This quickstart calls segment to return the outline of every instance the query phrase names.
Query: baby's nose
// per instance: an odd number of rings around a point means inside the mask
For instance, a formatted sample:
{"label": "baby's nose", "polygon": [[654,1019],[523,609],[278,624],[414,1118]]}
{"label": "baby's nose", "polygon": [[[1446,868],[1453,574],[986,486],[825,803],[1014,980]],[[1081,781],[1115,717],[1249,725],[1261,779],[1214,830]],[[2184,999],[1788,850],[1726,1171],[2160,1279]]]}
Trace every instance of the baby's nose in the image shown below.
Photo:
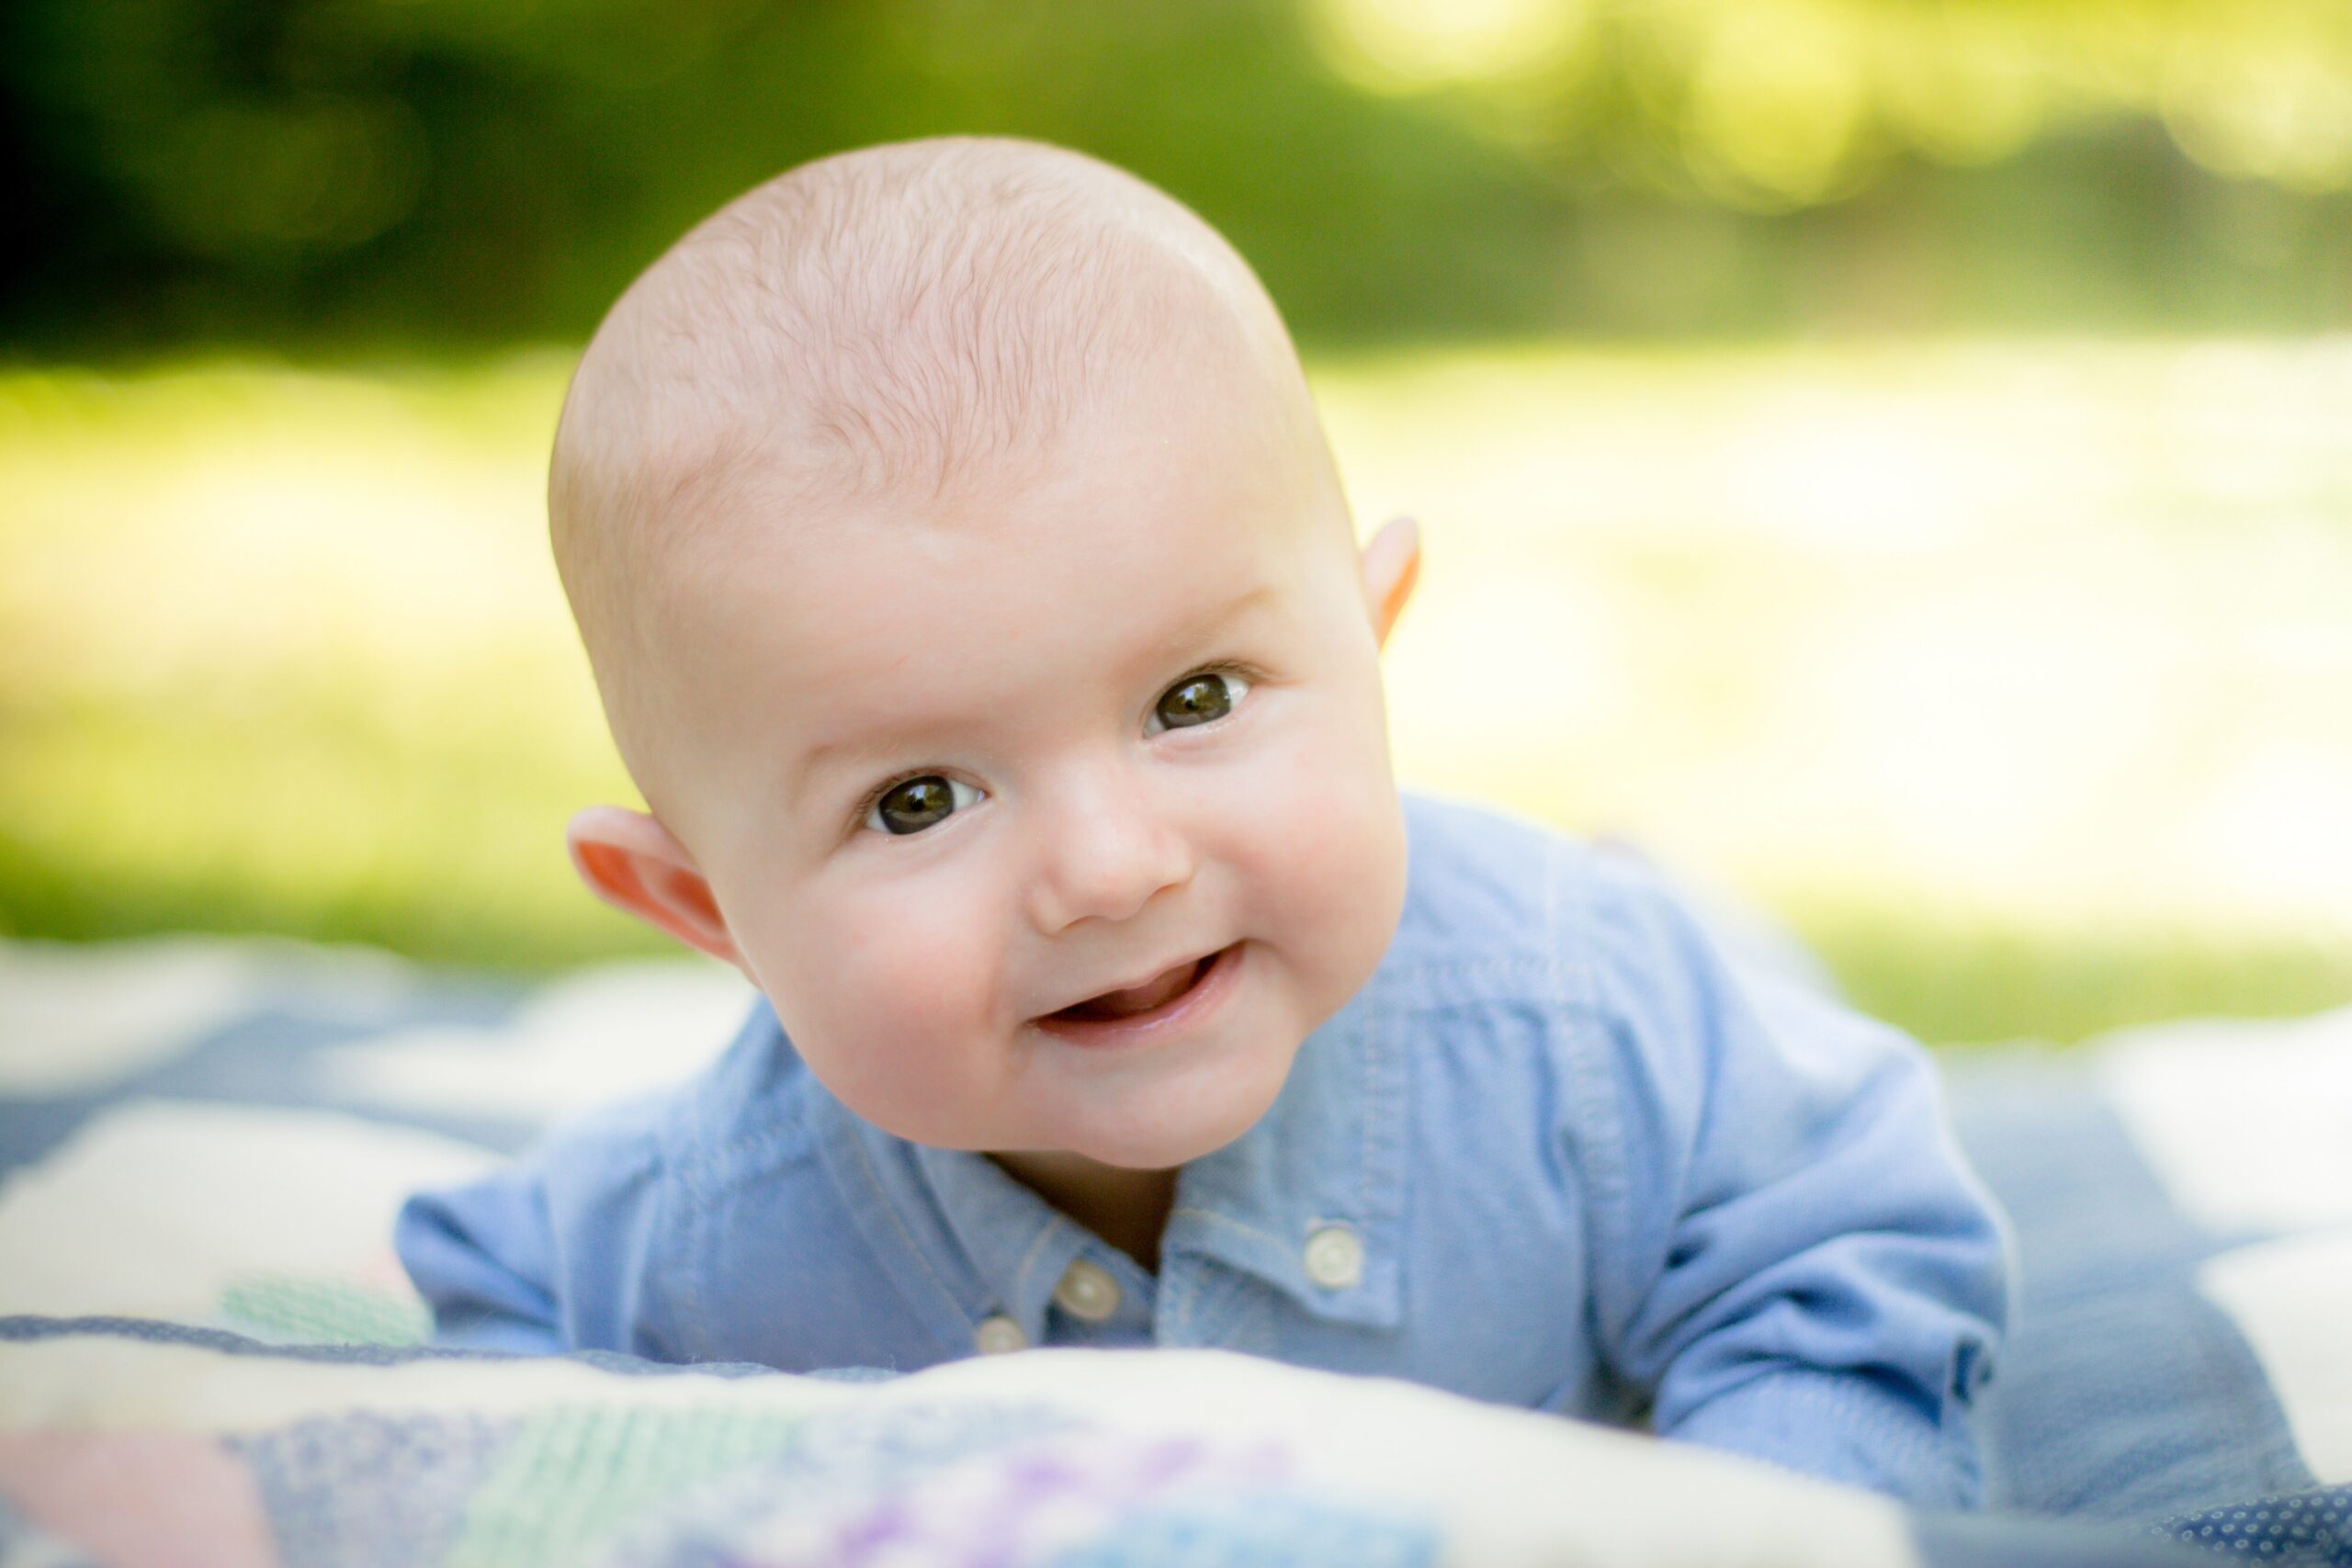
{"label": "baby's nose", "polygon": [[1050,935],[1091,918],[1115,922],[1136,916],[1160,892],[1184,884],[1192,874],[1193,861],[1188,840],[1133,793],[1114,789],[1091,792],[1080,808],[1057,813],[1042,829],[1031,900],[1033,919],[1040,930]]}

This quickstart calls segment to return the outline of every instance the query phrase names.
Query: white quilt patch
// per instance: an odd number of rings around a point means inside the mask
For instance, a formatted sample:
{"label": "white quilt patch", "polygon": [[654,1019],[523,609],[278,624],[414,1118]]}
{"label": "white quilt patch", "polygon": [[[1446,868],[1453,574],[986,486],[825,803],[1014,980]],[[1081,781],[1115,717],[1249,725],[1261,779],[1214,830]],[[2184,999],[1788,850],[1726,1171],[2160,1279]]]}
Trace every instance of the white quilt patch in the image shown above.
{"label": "white quilt patch", "polygon": [[755,994],[738,973],[716,963],[663,960],[603,964],[544,987],[502,1024],[485,1028],[443,1027],[402,1031],[318,1053],[318,1087],[338,1097],[411,1110],[541,1121],[617,1100],[685,1077],[722,1050],[741,1023]]}
{"label": "white quilt patch", "polygon": [[39,942],[0,942],[0,1095],[55,1097],[95,1090],[166,1062],[263,1001],[292,998],[326,1004],[335,1016],[379,1006],[408,984],[410,970],[397,960],[365,950],[325,950],[287,943],[193,937],[168,937],[102,946]]}
{"label": "white quilt patch", "polygon": [[2352,1335],[2345,1311],[2352,1297],[2352,1231],[2290,1238],[2233,1250],[2211,1259],[2199,1272],[2198,1288],[2233,1320],[2263,1364],[2304,1461],[2323,1484],[2352,1483]]}
{"label": "white quilt patch", "polygon": [[2290,1231],[2352,1224],[2352,1008],[2292,1021],[2216,1021],[2177,1024],[2119,1034],[2099,1051],[2100,1083],[2136,1144],[2185,1216],[2212,1230]]}
{"label": "white quilt patch", "polygon": [[0,1191],[0,1314],[129,1314],[194,1323],[219,1322],[241,1284],[311,1280],[401,1299],[413,1297],[390,1248],[390,1226],[402,1198],[417,1186],[467,1180],[494,1163],[488,1152],[441,1136],[328,1112],[133,1099],[103,1113],[38,1165],[11,1173]]}

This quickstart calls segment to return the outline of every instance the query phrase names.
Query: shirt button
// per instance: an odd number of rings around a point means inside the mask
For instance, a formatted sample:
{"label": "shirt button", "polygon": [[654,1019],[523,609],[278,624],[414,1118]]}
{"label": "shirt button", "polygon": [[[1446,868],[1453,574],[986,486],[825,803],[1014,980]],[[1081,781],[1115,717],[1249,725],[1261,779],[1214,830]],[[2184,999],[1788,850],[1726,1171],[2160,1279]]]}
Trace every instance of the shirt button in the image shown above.
{"label": "shirt button", "polygon": [[1363,1242],[1351,1227],[1334,1224],[1317,1229],[1307,1239],[1303,1255],[1304,1270],[1314,1284],[1328,1290],[1341,1290],[1354,1287],[1361,1280],[1364,1260]]}
{"label": "shirt button", "polygon": [[998,1314],[988,1317],[978,1325],[975,1341],[978,1351],[986,1356],[1021,1350],[1028,1346],[1026,1337],[1018,1324],[1009,1315]]}
{"label": "shirt button", "polygon": [[1081,1258],[1073,1261],[1059,1280],[1053,1292],[1053,1301],[1074,1317],[1091,1323],[1101,1323],[1114,1314],[1120,1305],[1121,1291],[1113,1277],[1100,1266]]}

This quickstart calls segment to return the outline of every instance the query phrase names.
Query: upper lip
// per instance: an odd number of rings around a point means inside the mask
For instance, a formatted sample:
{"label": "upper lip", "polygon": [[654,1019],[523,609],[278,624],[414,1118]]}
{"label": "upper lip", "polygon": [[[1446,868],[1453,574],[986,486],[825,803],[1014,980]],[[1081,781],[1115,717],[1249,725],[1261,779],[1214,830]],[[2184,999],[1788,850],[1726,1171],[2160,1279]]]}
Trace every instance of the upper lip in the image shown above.
{"label": "upper lip", "polygon": [[1170,971],[1187,965],[1197,964],[1223,951],[1222,946],[1192,950],[1143,969],[1131,977],[1094,987],[1076,996],[1039,1016],[1046,1016],[1079,1006],[1113,992],[1126,990],[1146,985]]}

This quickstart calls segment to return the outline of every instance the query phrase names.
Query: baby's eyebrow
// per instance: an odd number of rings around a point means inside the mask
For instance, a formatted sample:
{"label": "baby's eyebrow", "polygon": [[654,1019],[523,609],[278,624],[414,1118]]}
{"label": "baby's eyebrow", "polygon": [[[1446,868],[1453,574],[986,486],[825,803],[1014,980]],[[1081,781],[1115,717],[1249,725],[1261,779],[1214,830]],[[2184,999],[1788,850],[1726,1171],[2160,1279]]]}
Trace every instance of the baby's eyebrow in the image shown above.
{"label": "baby's eyebrow", "polygon": [[[798,800],[827,773],[849,771],[864,758],[878,759],[895,744],[890,738],[855,734],[821,741],[794,758],[787,765],[785,781],[787,798]],[[910,742],[918,733],[911,728],[903,733]]]}
{"label": "baby's eyebrow", "polygon": [[782,773],[786,800],[803,800],[826,775],[846,773],[861,774],[925,759],[919,753],[952,745],[958,734],[968,734],[978,727],[970,718],[933,714],[914,716],[868,728],[853,717],[848,728],[823,739],[787,758]]}

